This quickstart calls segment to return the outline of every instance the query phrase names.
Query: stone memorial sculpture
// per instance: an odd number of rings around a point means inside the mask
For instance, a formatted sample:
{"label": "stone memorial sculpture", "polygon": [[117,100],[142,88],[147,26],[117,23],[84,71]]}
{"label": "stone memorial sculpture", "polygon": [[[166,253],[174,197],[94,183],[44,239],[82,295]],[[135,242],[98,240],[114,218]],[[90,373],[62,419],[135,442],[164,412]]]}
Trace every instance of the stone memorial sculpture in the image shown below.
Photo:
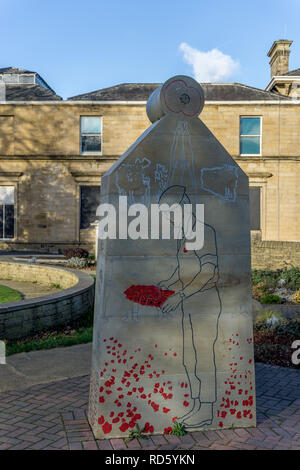
{"label": "stone memorial sculpture", "polygon": [[0,341],[0,365],[6,364],[6,346],[4,342],[5,341]]}
{"label": "stone memorial sculpture", "polygon": [[255,426],[255,392],[251,298],[250,264],[249,193],[247,176],[199,118],[204,105],[204,94],[200,85],[190,77],[176,76],[168,80],[151,95],[147,104],[147,113],[152,124],[102,178],[99,231],[99,238],[92,366],[89,408],[89,420],[96,438],[127,437],[137,426],[145,433],[159,434],[171,432],[174,425],[180,423],[187,430],[211,429]]}

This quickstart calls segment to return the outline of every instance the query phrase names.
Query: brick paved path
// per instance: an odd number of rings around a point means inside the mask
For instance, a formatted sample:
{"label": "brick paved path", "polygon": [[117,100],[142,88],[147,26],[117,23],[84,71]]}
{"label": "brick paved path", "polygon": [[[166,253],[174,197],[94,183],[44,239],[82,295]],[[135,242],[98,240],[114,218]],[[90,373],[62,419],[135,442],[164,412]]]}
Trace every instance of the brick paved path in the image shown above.
{"label": "brick paved path", "polygon": [[25,390],[4,392],[0,394],[0,450],[35,449],[98,449],[102,450],[135,449],[145,448],[149,450],[162,449],[191,449],[195,450],[220,449],[300,449],[300,370],[257,364],[256,369],[258,428],[194,432],[180,438],[175,436],[154,436],[148,439],[134,440],[126,445],[122,439],[95,440],[86,418],[89,382],[89,376],[78,377],[49,384],[37,385]]}

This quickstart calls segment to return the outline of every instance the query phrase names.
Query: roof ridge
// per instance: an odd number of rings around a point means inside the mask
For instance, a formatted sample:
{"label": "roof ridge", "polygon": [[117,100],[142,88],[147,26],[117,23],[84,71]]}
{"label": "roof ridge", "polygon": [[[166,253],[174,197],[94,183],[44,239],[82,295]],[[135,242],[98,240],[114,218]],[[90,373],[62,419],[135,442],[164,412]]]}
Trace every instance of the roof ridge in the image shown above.
{"label": "roof ridge", "polygon": [[261,89],[257,87],[254,87],[250,85],[243,84],[238,82],[234,82],[235,85],[237,85],[247,88],[256,90],[260,92],[267,93],[271,93],[271,92]]}
{"label": "roof ridge", "polygon": [[300,67],[297,68],[286,73],[282,74],[282,76],[287,76],[297,71],[299,71],[299,76],[300,74]]}
{"label": "roof ridge", "polygon": [[0,73],[5,73],[11,71],[17,71],[27,73],[38,73],[36,72],[25,69],[17,67],[10,66],[8,67],[4,67],[0,68]]}
{"label": "roof ridge", "polygon": [[[199,82],[203,87],[208,100],[217,100],[228,101],[232,100],[236,101],[251,100],[267,101],[276,100],[290,101],[292,99],[274,91],[268,91],[255,87],[237,82],[217,83],[219,82]],[[121,83],[108,87],[93,91],[72,96],[66,99],[71,100],[79,100],[130,101],[147,101],[151,92],[161,85],[160,83],[134,83]]]}
{"label": "roof ridge", "polygon": [[142,86],[140,85],[157,86],[155,85],[159,86],[163,83],[156,83],[146,82],[148,83],[142,82],[129,82],[125,83],[119,83],[115,85],[113,85],[109,87],[102,88],[95,90],[83,93],[78,94],[67,98],[67,100],[70,99],[86,95],[94,94],[95,93],[104,92],[108,90],[111,90],[116,89],[119,87],[130,85],[135,85]]}
{"label": "roof ridge", "polygon": [[266,93],[270,95],[276,95],[276,96],[284,98],[289,99],[289,97],[283,95],[278,92],[265,90],[255,87],[248,85],[242,84],[238,82],[234,82],[235,85],[237,85],[250,89],[257,90],[257,91],[265,94]]}

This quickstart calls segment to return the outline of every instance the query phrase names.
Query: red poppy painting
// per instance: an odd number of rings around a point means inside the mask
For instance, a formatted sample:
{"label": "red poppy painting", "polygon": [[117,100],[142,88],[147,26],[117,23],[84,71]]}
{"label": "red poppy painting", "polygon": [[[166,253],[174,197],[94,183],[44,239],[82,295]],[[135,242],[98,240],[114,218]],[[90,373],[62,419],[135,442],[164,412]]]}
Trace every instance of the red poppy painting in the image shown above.
{"label": "red poppy painting", "polygon": [[129,300],[133,302],[138,303],[145,306],[150,306],[160,308],[163,304],[169,297],[175,293],[175,291],[160,288],[154,285],[147,286],[141,285],[133,285],[124,291],[124,293]]}

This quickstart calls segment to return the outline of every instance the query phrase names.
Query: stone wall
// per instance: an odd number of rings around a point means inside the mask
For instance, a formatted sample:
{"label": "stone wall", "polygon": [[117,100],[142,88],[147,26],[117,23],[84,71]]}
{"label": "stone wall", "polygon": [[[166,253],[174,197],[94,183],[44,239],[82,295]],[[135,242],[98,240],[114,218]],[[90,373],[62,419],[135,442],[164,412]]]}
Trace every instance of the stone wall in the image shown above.
{"label": "stone wall", "polygon": [[253,269],[277,269],[287,267],[300,267],[300,243],[298,242],[259,241],[252,241],[252,250],[251,257]]}
{"label": "stone wall", "polygon": [[31,264],[8,262],[0,262],[0,279],[24,281],[46,285],[50,287],[53,285],[58,285],[63,289],[67,289],[75,286],[78,282],[78,275],[71,271],[47,266],[42,266]]}
{"label": "stone wall", "polygon": [[[25,157],[27,161],[29,156],[33,162],[39,160],[41,156],[50,156],[54,158],[58,156],[80,157],[80,116],[90,115],[103,116],[103,132],[102,155],[121,155],[129,145],[133,143],[142,131],[148,127],[149,123],[145,110],[145,105],[128,104],[124,105],[97,104],[93,103],[80,104],[72,102],[59,102],[47,104],[41,102],[37,104],[12,104],[8,102],[0,107],[0,156],[8,155]],[[93,161],[97,159],[97,155],[91,157]],[[88,154],[82,158],[88,160]]]}
{"label": "stone wall", "polygon": [[[71,324],[82,317],[93,308],[94,298],[94,281],[92,277],[84,273],[67,270],[59,268],[45,267],[20,264],[15,263],[16,269],[15,273],[16,275],[15,279],[21,280],[21,272],[24,268],[25,280],[33,280],[37,275],[40,283],[42,277],[44,283],[51,282],[55,280],[52,276],[56,275],[56,283],[73,285],[65,290],[37,298],[8,303],[0,305],[0,340],[13,340],[27,337],[43,331],[65,325]],[[12,274],[14,270],[8,267],[6,272]],[[1,263],[2,277],[5,263]],[[48,277],[46,273],[47,269],[50,273]],[[65,282],[62,280],[65,275]]]}
{"label": "stone wall", "polygon": [[[0,185],[15,186],[15,211],[16,223],[14,240],[0,240],[0,250],[33,250],[49,252],[70,246],[79,245],[93,250],[92,232],[80,231],[80,186],[97,186],[101,185],[101,177],[121,155],[149,125],[144,105],[130,104],[126,105],[64,102],[48,104],[43,103],[32,105],[8,103],[0,106]],[[250,186],[261,187],[261,240],[270,240],[300,242],[300,194],[299,189],[300,167],[300,110],[299,106],[283,102],[279,104],[259,103],[221,103],[207,102],[201,115],[203,121],[237,162],[249,177]],[[239,156],[239,136],[240,116],[262,116],[262,156]],[[80,119],[81,115],[101,115],[103,120],[102,155],[80,155]]]}

